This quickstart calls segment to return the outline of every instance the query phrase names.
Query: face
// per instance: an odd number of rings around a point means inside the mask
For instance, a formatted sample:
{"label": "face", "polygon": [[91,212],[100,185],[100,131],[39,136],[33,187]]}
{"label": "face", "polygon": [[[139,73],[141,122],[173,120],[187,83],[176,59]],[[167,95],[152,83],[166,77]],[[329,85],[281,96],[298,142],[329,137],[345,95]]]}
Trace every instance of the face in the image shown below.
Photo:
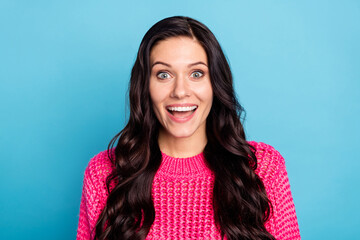
{"label": "face", "polygon": [[150,55],[151,72],[150,81],[150,94],[154,111],[163,128],[160,130],[168,137],[182,138],[193,137],[202,137],[206,136],[206,120],[211,108],[213,99],[213,93],[209,73],[207,57],[206,53],[202,46],[194,39],[187,37],[172,37],[157,43],[153,48]]}

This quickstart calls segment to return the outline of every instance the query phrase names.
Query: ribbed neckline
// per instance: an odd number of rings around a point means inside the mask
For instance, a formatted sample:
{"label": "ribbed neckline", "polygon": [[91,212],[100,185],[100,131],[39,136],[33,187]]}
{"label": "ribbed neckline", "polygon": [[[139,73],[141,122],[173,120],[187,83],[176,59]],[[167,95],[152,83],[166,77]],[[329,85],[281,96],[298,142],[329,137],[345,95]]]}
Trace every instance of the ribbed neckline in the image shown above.
{"label": "ribbed neckline", "polygon": [[160,167],[158,171],[158,173],[167,175],[184,176],[189,176],[201,174],[210,171],[206,164],[205,158],[203,153],[198,154],[194,156],[185,158],[177,158],[169,156],[162,152],[162,162]]}

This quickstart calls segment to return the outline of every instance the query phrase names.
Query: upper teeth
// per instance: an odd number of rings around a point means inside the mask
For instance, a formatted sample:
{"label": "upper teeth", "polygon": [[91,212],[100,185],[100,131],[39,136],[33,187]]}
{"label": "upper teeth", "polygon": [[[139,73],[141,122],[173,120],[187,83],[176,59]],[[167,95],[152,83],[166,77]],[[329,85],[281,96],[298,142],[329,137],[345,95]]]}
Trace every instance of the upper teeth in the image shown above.
{"label": "upper teeth", "polygon": [[191,111],[197,108],[196,106],[188,106],[186,107],[168,107],[167,109],[171,111]]}

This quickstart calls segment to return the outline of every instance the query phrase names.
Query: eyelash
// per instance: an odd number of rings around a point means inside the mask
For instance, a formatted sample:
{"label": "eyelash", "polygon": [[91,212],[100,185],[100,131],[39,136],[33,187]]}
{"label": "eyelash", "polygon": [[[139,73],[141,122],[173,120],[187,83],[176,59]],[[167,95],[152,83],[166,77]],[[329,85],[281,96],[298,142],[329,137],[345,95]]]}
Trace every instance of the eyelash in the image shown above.
{"label": "eyelash", "polygon": [[194,70],[196,71],[192,72],[191,76],[192,75],[195,73],[199,73],[201,75],[198,77],[194,77],[198,79],[204,76],[204,72],[200,70]]}
{"label": "eyelash", "polygon": [[[197,79],[198,79],[204,76],[204,72],[200,70],[196,70],[192,72],[191,75],[191,77],[194,73],[198,73],[201,75],[198,77],[193,77]],[[171,75],[167,72],[161,71],[156,74],[157,78],[161,79],[163,80],[168,78],[169,77],[164,78],[160,77],[160,75],[165,74],[167,74],[169,76]]]}
{"label": "eyelash", "polygon": [[161,80],[166,79],[168,78],[161,78],[160,75],[162,74],[166,74],[170,76],[171,75],[167,72],[161,71],[162,72],[158,72],[156,76],[158,77],[156,78],[163,79]]}

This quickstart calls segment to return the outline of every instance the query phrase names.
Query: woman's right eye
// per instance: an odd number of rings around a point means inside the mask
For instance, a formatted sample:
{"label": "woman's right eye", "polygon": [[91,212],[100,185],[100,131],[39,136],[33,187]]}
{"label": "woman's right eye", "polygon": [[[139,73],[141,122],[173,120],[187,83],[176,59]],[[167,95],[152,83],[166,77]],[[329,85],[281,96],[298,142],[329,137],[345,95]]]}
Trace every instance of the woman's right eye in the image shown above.
{"label": "woman's right eye", "polygon": [[166,79],[170,78],[170,74],[169,74],[165,72],[161,72],[157,74],[157,77],[160,79]]}

